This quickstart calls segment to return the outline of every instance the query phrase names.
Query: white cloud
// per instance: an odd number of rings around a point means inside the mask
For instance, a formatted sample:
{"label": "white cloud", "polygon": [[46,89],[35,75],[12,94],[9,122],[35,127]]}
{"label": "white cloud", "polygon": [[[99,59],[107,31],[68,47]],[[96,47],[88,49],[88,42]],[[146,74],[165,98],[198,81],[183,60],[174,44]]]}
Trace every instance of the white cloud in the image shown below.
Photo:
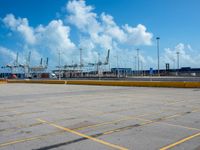
{"label": "white cloud", "polygon": [[127,37],[125,36],[127,36],[121,28],[120,30],[120,27],[116,25],[116,23],[114,21],[112,16],[111,15],[107,15],[104,13],[101,14],[102,25],[104,29],[104,33],[108,35],[114,39],[118,40],[120,42],[125,42]]}
{"label": "white cloud", "polygon": [[41,58],[45,57],[43,54],[38,51],[39,50],[34,47],[31,47],[31,48],[27,45],[23,45],[23,51],[22,51],[19,53],[20,61],[21,64],[25,64],[27,60],[29,53],[30,51],[31,53],[31,59],[30,57],[31,61],[31,65],[35,65],[33,66],[39,65],[40,61]]}
{"label": "white cloud", "polygon": [[94,7],[86,5],[86,2],[81,0],[80,1],[74,0],[67,2],[67,10],[69,13],[69,15],[67,15],[67,21],[72,24],[76,26],[80,31],[81,32],[86,35],[88,35],[84,37],[87,38],[93,42],[96,47],[100,47],[104,49],[107,48],[113,49],[113,43],[116,42],[120,45],[128,44],[135,45],[151,45],[151,41],[153,36],[153,34],[148,32],[145,26],[140,24],[136,27],[132,27],[128,25],[127,24],[122,27],[116,24],[113,17],[112,16],[105,13],[103,13],[99,15],[93,12],[94,8]]}
{"label": "white cloud", "polygon": [[86,6],[85,1],[81,0],[80,1],[74,0],[73,1],[69,1],[67,4],[67,11],[71,14],[67,16],[67,20],[71,23],[75,25],[81,30],[85,32],[93,33],[94,32],[96,33],[100,28],[100,26],[97,20],[97,14],[92,12],[93,9],[95,9],[91,6]]}
{"label": "white cloud", "polygon": [[17,52],[15,52],[12,50],[5,47],[0,46],[0,58],[2,65],[3,66],[0,66],[1,67],[6,65],[9,64],[14,64],[16,59]]}
{"label": "white cloud", "polygon": [[34,44],[36,41],[34,34],[34,32],[33,28],[29,26],[28,19],[26,18],[17,18],[17,20],[13,14],[8,14],[3,20],[3,21],[7,27],[11,29],[13,31],[18,32],[23,36],[24,40],[30,44]]}
{"label": "white cloud", "polygon": [[126,24],[123,28],[124,28],[125,32],[126,32],[128,37],[127,39],[127,43],[134,45],[151,45],[152,43],[153,34],[146,31],[147,30],[145,26],[141,24],[137,25],[137,27],[130,27],[130,26]]}
{"label": "white cloud", "polygon": [[35,28],[30,26],[29,27],[28,19],[26,18],[17,18],[12,14],[8,14],[3,20],[4,24],[12,31],[21,35],[22,35],[22,39],[24,40],[24,44],[23,49],[21,53],[27,52],[28,51],[32,51],[32,56],[35,63],[37,63],[38,59],[40,59],[39,56],[42,57],[41,55],[45,55],[50,56],[53,61],[57,60],[58,51],[60,50],[62,53],[62,58],[63,62],[67,62],[69,58],[69,56],[73,55],[76,48],[75,44],[71,41],[69,37],[70,35],[70,27],[64,25],[62,20],[53,20],[46,26],[40,25]]}
{"label": "white cloud", "polygon": [[16,57],[16,53],[15,53],[11,50],[7,48],[0,46],[0,55],[2,59],[14,60]]}
{"label": "white cloud", "polygon": [[179,55],[180,67],[199,67],[197,63],[200,58],[200,55],[196,55],[196,53],[193,49],[193,53],[191,53],[191,47],[188,43],[188,45],[182,44],[184,43],[180,43],[176,45],[173,49],[167,48],[166,47],[164,53],[163,57],[164,63],[170,63],[171,65],[171,69],[173,64],[173,68],[177,68],[177,52],[179,52]]}
{"label": "white cloud", "polygon": [[5,47],[0,46],[0,58],[5,66],[7,64],[13,65],[15,62],[17,55],[18,52],[18,63],[21,64],[25,64],[26,62],[26,60],[28,56],[29,51],[31,51],[31,55],[32,65],[39,65],[40,59],[41,57],[42,59],[42,55],[35,49],[31,49],[29,48],[25,45],[23,48],[23,51],[17,52],[16,52],[13,50],[9,49]]}
{"label": "white cloud", "polygon": [[50,53],[54,55],[58,53],[58,51],[62,51],[63,54],[67,56],[71,55],[76,48],[75,44],[71,41],[69,37],[70,33],[70,29],[69,27],[64,25],[62,21],[63,20],[52,20],[47,26],[43,26],[41,25],[35,29],[36,33],[35,35],[37,39],[38,43],[36,44],[39,45],[39,46],[49,50]]}
{"label": "white cloud", "polygon": [[[58,61],[58,51],[61,50],[62,62],[63,64],[67,63],[68,64],[72,62],[72,60],[75,62],[79,62],[79,47],[83,48],[84,61],[87,62],[95,61],[99,53],[103,56],[107,54],[107,49],[111,49],[111,53],[114,54],[118,53],[119,55],[123,55],[125,51],[129,52],[131,50],[127,48],[127,44],[132,46],[145,45],[151,45],[153,34],[147,31],[147,28],[143,25],[140,24],[135,27],[131,26],[127,24],[121,26],[116,23],[113,16],[105,13],[98,14],[94,12],[94,7],[86,4],[86,2],[82,0],[72,0],[68,2],[66,7],[68,14],[66,14],[66,18],[67,26],[63,21],[58,19],[52,20],[46,25],[39,25],[35,27],[29,25],[29,20],[26,18],[16,17],[12,14],[6,15],[2,22],[12,31],[12,33],[21,35],[24,42],[22,44],[22,54],[25,55],[28,51],[32,51],[32,54],[34,58],[35,63],[38,63],[38,57],[50,57],[51,62],[54,62],[54,66]],[[69,23],[77,28],[79,35],[79,42],[77,42],[78,47],[70,38],[70,29]]]}

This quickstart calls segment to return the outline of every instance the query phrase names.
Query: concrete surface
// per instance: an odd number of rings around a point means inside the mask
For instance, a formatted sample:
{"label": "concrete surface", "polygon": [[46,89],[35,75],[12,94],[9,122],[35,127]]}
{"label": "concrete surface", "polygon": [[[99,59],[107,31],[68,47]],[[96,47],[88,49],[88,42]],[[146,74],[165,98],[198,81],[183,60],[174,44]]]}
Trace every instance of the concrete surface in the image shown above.
{"label": "concrete surface", "polygon": [[3,150],[47,150],[51,149],[68,150],[100,150],[119,149],[123,150],[127,149],[136,150],[155,150],[159,149],[163,150],[167,149],[182,150],[200,150],[200,89],[164,88],[132,87],[93,86],[66,85],[32,84],[0,84],[0,149]]}

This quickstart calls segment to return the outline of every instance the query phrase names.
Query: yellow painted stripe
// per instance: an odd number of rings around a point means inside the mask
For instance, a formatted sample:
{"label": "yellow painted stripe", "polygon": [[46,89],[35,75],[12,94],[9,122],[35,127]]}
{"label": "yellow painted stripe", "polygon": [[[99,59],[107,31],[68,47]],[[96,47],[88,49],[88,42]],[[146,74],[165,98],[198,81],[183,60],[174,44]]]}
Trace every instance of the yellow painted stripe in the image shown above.
{"label": "yellow painted stripe", "polygon": [[55,132],[53,132],[41,135],[37,136],[29,137],[30,138],[25,138],[17,140],[7,141],[9,142],[0,143],[0,147],[3,147],[11,145],[25,142],[35,140],[42,139],[51,135],[56,135],[61,133],[63,132],[58,131],[60,132],[57,131]]}
{"label": "yellow painted stripe", "polygon": [[177,114],[163,118],[165,119],[169,119],[181,116],[183,115],[179,113]]}
{"label": "yellow painted stripe", "polygon": [[89,139],[98,143],[100,143],[107,146],[117,149],[122,150],[127,150],[129,149],[113,144],[109,143],[105,141],[92,137],[81,133],[70,129],[68,128],[63,127],[53,123],[51,123],[42,119],[36,119],[40,122],[45,123],[55,127],[62,130],[69,132],[82,137]]}
{"label": "yellow painted stripe", "polygon": [[162,148],[159,149],[161,150],[167,150],[181,144],[193,138],[200,136],[200,132],[196,134],[195,134],[181,140],[169,145]]}
{"label": "yellow painted stripe", "polygon": [[160,120],[151,120],[143,118],[141,117],[148,116],[154,114],[158,114],[163,112],[158,112],[160,113],[148,113],[136,116],[129,116],[123,117],[119,119],[111,121],[105,122],[104,122],[97,124],[86,126],[72,129],[75,130],[81,130],[89,128],[92,129],[90,128],[95,128],[101,126],[112,124],[120,122],[134,119],[142,121],[144,121],[144,122],[140,124],[142,125],[146,125],[154,123],[160,123],[172,126],[176,126],[182,128],[188,129],[191,130],[195,130],[199,131],[200,129],[196,128],[189,127],[180,125],[176,125],[168,123],[162,122],[160,121],[165,121],[165,120],[181,116],[183,114],[181,113],[180,113],[173,115],[161,118],[163,119],[159,121]]}
{"label": "yellow painted stripe", "polygon": [[[129,116],[123,117],[119,119],[111,121],[105,122],[104,122],[97,124],[86,126],[73,129],[76,130],[82,130],[87,128],[91,128],[89,129],[94,128],[101,126],[112,124],[124,121],[137,119],[138,117],[142,117],[154,114],[160,114],[158,113],[147,113],[145,114],[144,114],[136,116]],[[145,119],[144,121],[146,121]],[[148,121],[149,123],[149,120]]]}
{"label": "yellow painted stripe", "polygon": [[8,142],[0,144],[0,147],[2,147],[10,145],[19,143],[33,140],[39,139],[41,137],[36,136],[38,137],[34,137],[22,139]]}
{"label": "yellow painted stripe", "polygon": [[[140,124],[142,125],[146,125],[154,123],[158,123],[167,125],[172,126],[174,126],[187,129],[190,130],[195,130],[200,131],[200,129],[196,128],[189,127],[180,125],[173,124],[159,121],[154,121],[150,120],[137,117],[135,118],[142,121],[147,121],[143,123]],[[161,121],[164,121],[170,118],[171,117],[166,117],[168,118],[165,118]]]}
{"label": "yellow painted stripe", "polygon": [[200,110],[198,107],[197,109],[193,109],[192,112],[199,112]]}
{"label": "yellow painted stripe", "polygon": [[158,122],[158,123],[167,125],[172,126],[183,128],[191,130],[195,130],[200,131],[200,129],[196,128],[190,127],[179,125],[169,123],[163,122]]}

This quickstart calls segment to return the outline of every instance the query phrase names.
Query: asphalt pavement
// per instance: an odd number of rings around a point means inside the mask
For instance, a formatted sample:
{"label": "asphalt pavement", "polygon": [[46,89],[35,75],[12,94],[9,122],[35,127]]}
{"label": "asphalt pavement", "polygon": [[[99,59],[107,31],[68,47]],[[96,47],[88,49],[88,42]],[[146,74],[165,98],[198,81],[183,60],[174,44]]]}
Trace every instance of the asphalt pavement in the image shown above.
{"label": "asphalt pavement", "polygon": [[63,84],[59,85],[39,84],[0,84],[0,150],[48,150],[53,149],[66,150],[100,150],[119,149],[124,150],[128,149],[133,150],[165,150],[169,149],[178,150],[200,150],[200,89],[168,88],[132,87],[103,86],[67,85]]}

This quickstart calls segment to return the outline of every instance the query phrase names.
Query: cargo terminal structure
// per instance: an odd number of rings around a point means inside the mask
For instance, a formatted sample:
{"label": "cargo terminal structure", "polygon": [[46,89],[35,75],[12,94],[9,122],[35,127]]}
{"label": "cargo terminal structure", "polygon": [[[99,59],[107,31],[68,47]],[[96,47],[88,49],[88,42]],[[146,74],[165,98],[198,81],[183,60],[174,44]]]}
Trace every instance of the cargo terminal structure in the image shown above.
{"label": "cargo terminal structure", "polygon": [[[48,78],[60,78],[58,79],[65,78],[63,79],[70,78],[126,78],[138,76],[171,76],[200,77],[200,68],[182,67],[183,68],[171,69],[167,63],[165,69],[158,69],[160,70],[149,68],[151,69],[146,70],[140,69],[136,67],[134,69],[121,67],[118,66],[114,68],[110,68],[109,60],[110,58],[110,51],[108,48],[107,54],[105,58],[105,60],[100,60],[99,56],[98,54],[98,58],[97,62],[93,63],[83,63],[82,53],[82,49],[80,49],[80,63],[78,64],[73,64],[61,66],[60,61],[59,59],[59,65],[55,67],[55,69],[50,70],[48,67],[49,60],[48,57],[44,61],[41,57],[39,65],[33,66],[30,65],[31,53],[30,51],[26,59],[25,64],[20,64],[18,58],[18,52],[16,55],[16,59],[10,64],[2,65],[0,69],[0,78],[4,78],[8,79],[13,78],[24,79],[29,78],[33,79]],[[136,63],[135,66],[137,65]]]}
{"label": "cargo terminal structure", "polygon": [[[29,72],[28,74],[24,72],[24,67],[14,67],[11,69],[12,66],[5,66],[7,67],[2,67],[0,70],[0,78],[13,78],[13,75],[17,76],[15,78],[23,79],[26,78],[38,79],[43,78],[58,78],[60,74],[61,78],[85,78],[96,77],[125,78],[141,76],[145,77],[146,76],[157,76],[157,70],[153,70],[153,74],[151,70],[140,70],[140,73],[136,70],[132,70],[132,68],[111,68],[110,70],[102,71],[92,70],[94,71],[86,71],[78,69],[71,69],[67,68],[55,69],[51,71],[48,71],[47,68],[42,67],[44,66],[37,66],[30,68]],[[188,68],[172,69],[169,70],[163,69],[160,70],[160,76],[170,76],[191,77],[200,77],[200,68],[194,68],[186,67]]]}

